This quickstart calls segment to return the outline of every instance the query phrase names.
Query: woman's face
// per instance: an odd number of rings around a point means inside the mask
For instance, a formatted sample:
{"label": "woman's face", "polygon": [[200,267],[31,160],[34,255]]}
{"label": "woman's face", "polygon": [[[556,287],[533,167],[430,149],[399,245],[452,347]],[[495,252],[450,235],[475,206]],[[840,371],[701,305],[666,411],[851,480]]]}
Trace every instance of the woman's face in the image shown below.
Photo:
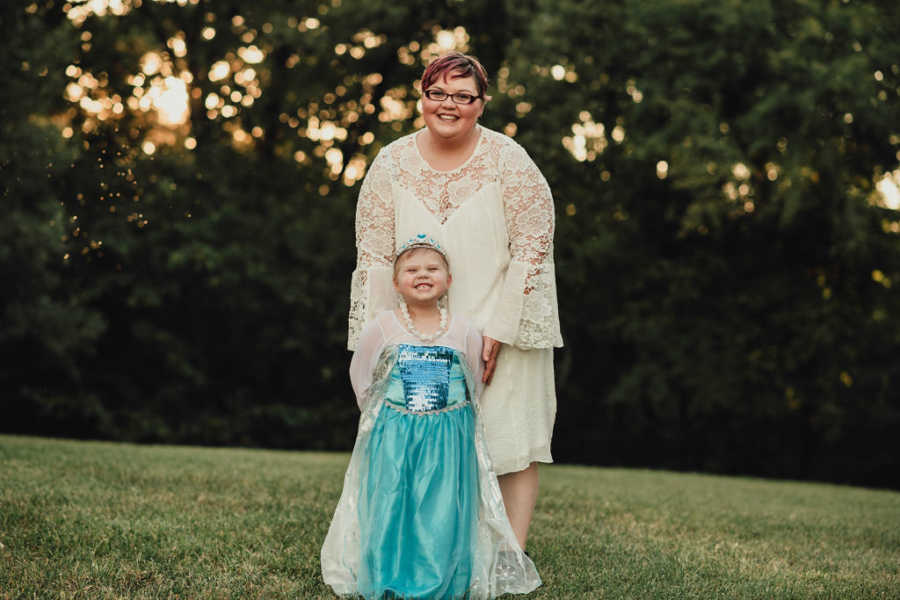
{"label": "woman's face", "polygon": [[[484,105],[484,99],[478,98],[471,104],[455,104],[449,95],[463,92],[474,96],[478,95],[476,81],[474,77],[455,78],[449,77],[445,74],[444,78],[437,80],[423,92],[422,107],[425,123],[431,133],[445,139],[449,140],[462,138],[469,134],[476,124],[483,111]],[[429,90],[441,90],[449,96],[441,102],[428,99],[423,93]]]}

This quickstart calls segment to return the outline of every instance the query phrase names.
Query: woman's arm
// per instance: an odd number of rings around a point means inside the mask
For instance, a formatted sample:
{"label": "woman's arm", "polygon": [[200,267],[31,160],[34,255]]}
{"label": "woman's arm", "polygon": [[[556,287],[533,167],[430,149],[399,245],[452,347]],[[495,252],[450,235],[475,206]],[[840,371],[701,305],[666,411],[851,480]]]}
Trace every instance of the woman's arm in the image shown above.
{"label": "woman's arm", "polygon": [[500,168],[504,208],[511,258],[497,308],[484,333],[487,337],[525,349],[554,347],[562,345],[559,325],[553,257],[553,238],[555,223],[555,215],[552,196],[546,180],[521,146],[512,142],[501,151]]}
{"label": "woman's arm", "polygon": [[391,190],[391,181],[386,152],[382,151],[374,159],[362,183],[357,204],[355,228],[356,232],[357,264],[352,276],[348,339],[348,349],[355,350],[364,325],[379,311],[390,307],[393,299],[392,273],[392,259],[395,248],[394,208]]}

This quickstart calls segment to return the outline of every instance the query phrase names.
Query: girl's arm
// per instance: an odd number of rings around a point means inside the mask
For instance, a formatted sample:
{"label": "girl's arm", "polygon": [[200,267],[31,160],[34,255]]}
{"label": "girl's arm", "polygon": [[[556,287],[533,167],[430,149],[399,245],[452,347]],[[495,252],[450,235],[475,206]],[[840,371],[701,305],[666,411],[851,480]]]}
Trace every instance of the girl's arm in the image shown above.
{"label": "girl's arm", "polygon": [[377,319],[372,319],[366,326],[359,337],[357,348],[354,352],[351,361],[349,372],[352,387],[360,410],[364,409],[366,392],[373,382],[372,379],[375,366],[384,345],[385,337]]}
{"label": "girl's arm", "polygon": [[482,352],[483,338],[481,332],[473,326],[469,325],[465,341],[466,348],[465,349],[467,364],[476,385],[475,395],[480,396],[482,381],[484,370],[484,363],[482,359]]}
{"label": "girl's arm", "polygon": [[391,306],[393,297],[392,275],[392,259],[395,249],[394,207],[391,190],[391,180],[387,152],[382,150],[376,157],[370,166],[361,186],[357,204],[355,228],[356,233],[357,265],[352,276],[348,339],[348,349],[355,350],[364,326],[376,313]]}

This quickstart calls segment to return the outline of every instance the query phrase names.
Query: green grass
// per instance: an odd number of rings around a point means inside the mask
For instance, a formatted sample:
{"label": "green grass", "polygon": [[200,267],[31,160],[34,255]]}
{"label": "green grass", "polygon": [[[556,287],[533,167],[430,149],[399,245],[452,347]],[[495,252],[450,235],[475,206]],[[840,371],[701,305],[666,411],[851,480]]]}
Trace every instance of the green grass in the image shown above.
{"label": "green grass", "polygon": [[[0,598],[241,598],[333,598],[319,575],[319,550],[338,496],[348,455],[340,454],[131,445],[0,436]],[[528,599],[595,598],[761,598],[900,598],[900,493],[829,485],[632,470],[553,465],[541,469],[542,486],[529,545],[545,584]]]}

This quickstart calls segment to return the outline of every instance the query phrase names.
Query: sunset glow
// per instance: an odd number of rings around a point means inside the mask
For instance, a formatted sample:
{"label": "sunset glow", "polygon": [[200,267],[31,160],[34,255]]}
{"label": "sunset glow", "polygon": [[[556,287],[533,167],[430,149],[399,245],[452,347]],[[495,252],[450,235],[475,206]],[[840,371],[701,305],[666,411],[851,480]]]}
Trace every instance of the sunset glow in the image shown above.
{"label": "sunset glow", "polygon": [[152,87],[149,94],[154,108],[158,111],[159,122],[164,125],[178,125],[184,123],[189,115],[189,100],[187,86],[182,80],[175,77],[167,77],[162,85]]}
{"label": "sunset glow", "polygon": [[562,137],[562,145],[571,153],[574,158],[580,162],[595,160],[597,156],[603,152],[608,145],[608,141],[605,134],[605,128],[603,124],[594,122],[589,112],[583,110],[579,115],[579,122],[574,123],[571,127],[573,135]]}
{"label": "sunset glow", "polygon": [[879,194],[876,203],[882,207],[894,210],[900,210],[900,168],[890,173],[885,174],[876,184],[876,188]]}

